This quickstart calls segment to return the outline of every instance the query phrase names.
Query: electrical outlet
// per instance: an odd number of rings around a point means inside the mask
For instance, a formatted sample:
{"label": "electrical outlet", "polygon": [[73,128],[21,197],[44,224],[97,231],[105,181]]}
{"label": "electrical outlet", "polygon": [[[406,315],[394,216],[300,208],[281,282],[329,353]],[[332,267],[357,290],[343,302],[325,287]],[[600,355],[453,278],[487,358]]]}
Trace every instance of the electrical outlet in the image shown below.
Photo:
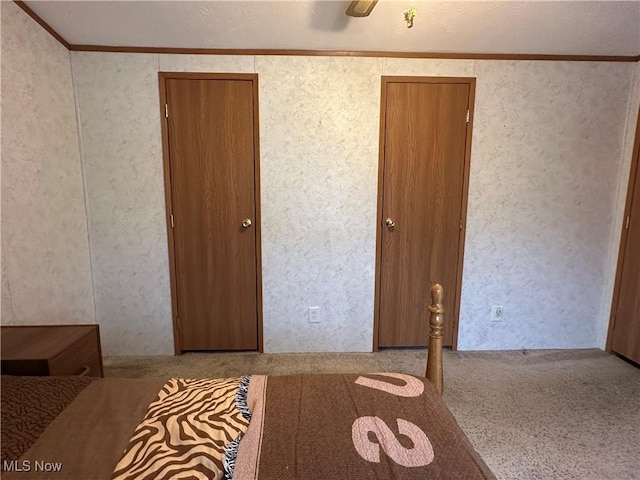
{"label": "electrical outlet", "polygon": [[502,322],[504,319],[504,313],[503,306],[499,305],[495,305],[493,306],[492,307],[492,311],[491,315],[493,323],[494,322]]}
{"label": "electrical outlet", "polygon": [[317,307],[309,307],[308,310],[308,322],[311,323],[320,323],[319,314],[319,307],[315,306]]}

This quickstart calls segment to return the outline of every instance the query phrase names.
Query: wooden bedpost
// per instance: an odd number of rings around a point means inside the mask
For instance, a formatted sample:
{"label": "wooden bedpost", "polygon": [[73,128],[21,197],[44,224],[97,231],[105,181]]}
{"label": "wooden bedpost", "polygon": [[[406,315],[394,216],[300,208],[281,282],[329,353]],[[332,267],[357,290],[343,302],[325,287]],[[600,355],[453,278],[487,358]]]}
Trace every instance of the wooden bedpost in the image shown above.
{"label": "wooden bedpost", "polygon": [[439,393],[442,394],[443,388],[443,370],[442,341],[444,324],[443,287],[439,284],[435,284],[431,289],[431,304],[429,308],[430,313],[429,322],[428,356],[427,361],[426,378],[433,383]]}

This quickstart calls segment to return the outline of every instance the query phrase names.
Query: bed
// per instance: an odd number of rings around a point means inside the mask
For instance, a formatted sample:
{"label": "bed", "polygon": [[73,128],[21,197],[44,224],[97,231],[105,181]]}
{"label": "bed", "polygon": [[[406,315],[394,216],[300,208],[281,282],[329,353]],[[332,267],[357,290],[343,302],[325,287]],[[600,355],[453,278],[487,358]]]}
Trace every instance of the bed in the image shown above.
{"label": "bed", "polygon": [[443,322],[442,287],[436,284],[431,292],[429,345],[426,378],[396,373],[364,374],[328,374],[277,376],[247,375],[232,378],[200,379],[48,377],[2,377],[2,479],[167,479],[180,478],[253,480],[288,479],[322,480],[333,479],[445,479],[468,480],[495,478],[471,445],[440,397],[443,388],[442,335]]}

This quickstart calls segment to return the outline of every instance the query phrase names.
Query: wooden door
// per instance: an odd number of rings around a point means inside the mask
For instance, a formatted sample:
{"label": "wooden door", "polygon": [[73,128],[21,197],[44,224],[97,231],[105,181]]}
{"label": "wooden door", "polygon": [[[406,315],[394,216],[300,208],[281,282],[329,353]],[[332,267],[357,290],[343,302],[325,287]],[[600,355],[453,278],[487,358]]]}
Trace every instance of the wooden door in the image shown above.
{"label": "wooden door", "polygon": [[257,155],[257,77],[253,75],[237,78],[191,75],[184,78],[177,74],[164,74],[166,100],[168,168],[170,195],[170,216],[173,257],[174,315],[177,350],[256,350],[259,346],[259,239]]}
{"label": "wooden door", "polygon": [[401,78],[383,77],[381,133],[381,169],[379,213],[378,302],[378,347],[427,346],[429,291],[433,283],[442,283],[445,293],[445,314],[444,345],[451,346],[455,343],[454,331],[457,320],[462,262],[463,234],[471,133],[470,119],[474,85],[474,79]]}
{"label": "wooden door", "polygon": [[626,231],[623,235],[623,243],[620,250],[620,261],[618,267],[617,295],[614,295],[613,316],[613,330],[611,337],[611,350],[635,362],[640,364],[640,170],[639,166],[640,134],[640,114],[636,136],[632,174],[630,178],[628,199],[624,227]]}

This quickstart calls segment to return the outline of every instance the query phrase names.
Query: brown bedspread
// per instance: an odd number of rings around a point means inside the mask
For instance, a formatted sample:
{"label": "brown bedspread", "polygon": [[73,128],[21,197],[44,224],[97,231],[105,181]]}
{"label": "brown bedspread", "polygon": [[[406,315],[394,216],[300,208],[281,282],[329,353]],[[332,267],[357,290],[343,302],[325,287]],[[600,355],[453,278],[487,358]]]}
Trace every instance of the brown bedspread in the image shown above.
{"label": "brown bedspread", "polygon": [[2,411],[1,440],[1,461],[7,461],[16,460],[31,447],[46,428],[73,400],[86,386],[96,379],[89,377],[20,377],[2,375],[1,380],[1,405]]}
{"label": "brown bedspread", "polygon": [[432,479],[470,480],[495,478],[473,448],[436,391],[428,381],[407,375],[382,374],[378,375],[307,375],[266,377],[266,389],[257,392],[254,387],[264,388],[257,383],[250,386],[249,405],[254,415],[247,434],[241,443],[234,478],[238,480],[258,479],[262,480],[289,479],[322,480],[341,478],[352,480],[375,479],[427,480]]}
{"label": "brown bedspread", "polygon": [[[26,465],[29,471],[8,471],[3,467],[2,479],[40,479],[47,478],[75,480],[86,480],[109,479],[135,428],[144,416],[150,403],[156,398],[166,379],[156,378],[139,378],[135,379],[113,378],[103,378],[93,382],[82,391],[74,401],[55,418],[25,455],[20,458],[18,467],[22,468]],[[60,466],[60,471],[45,471],[48,465],[56,464]]]}
{"label": "brown bedspread", "polygon": [[[275,377],[252,376],[249,384],[248,405],[252,413],[252,419],[239,447],[234,476],[236,480],[273,480],[383,479],[422,480],[435,479],[475,480],[495,478],[474,450],[431,384],[424,379],[398,374],[371,375],[306,375]],[[53,420],[27,452],[8,470],[3,462],[3,480],[48,478],[77,480],[110,479],[135,430],[168,380],[159,378],[104,378],[92,382]],[[57,464],[59,471],[38,471],[37,465]],[[58,376],[53,383],[64,381]],[[18,471],[26,465],[30,470]],[[33,384],[33,378],[24,380]]]}

